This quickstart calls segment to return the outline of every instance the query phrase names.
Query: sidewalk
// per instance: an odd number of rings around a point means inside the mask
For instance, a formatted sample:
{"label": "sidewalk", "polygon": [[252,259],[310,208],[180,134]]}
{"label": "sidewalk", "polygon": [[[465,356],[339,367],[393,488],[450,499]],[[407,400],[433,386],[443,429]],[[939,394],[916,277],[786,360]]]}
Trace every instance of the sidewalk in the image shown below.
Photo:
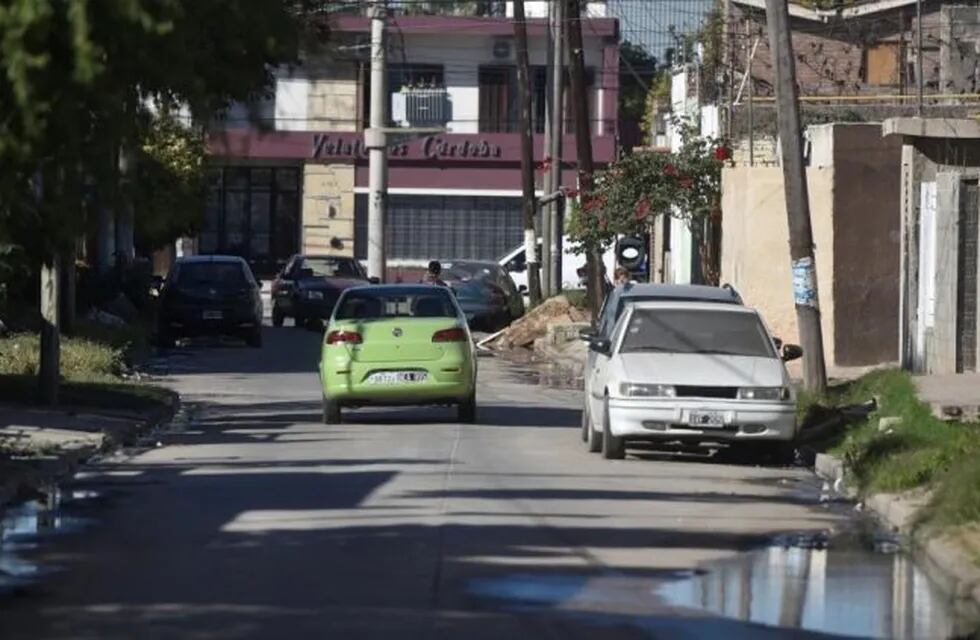
{"label": "sidewalk", "polygon": [[934,375],[917,376],[914,378],[920,399],[931,406],[936,417],[943,419],[961,419],[971,421],[980,420],[980,373],[966,373],[962,374]]}
{"label": "sidewalk", "polygon": [[47,485],[74,472],[78,465],[97,453],[133,442],[140,434],[171,417],[176,409],[176,402],[167,408],[159,408],[141,412],[104,409],[61,407],[51,409],[0,404],[0,507],[26,489]]}

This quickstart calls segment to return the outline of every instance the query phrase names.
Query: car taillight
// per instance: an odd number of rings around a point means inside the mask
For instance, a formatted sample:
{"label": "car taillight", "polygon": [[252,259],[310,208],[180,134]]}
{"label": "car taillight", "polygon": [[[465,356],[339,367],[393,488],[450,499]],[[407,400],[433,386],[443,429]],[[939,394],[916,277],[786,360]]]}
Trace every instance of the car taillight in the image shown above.
{"label": "car taillight", "polygon": [[327,344],[359,344],[362,342],[362,338],[359,333],[350,331],[331,331],[328,335],[326,340]]}
{"label": "car taillight", "polygon": [[441,330],[433,334],[432,342],[436,343],[457,342],[465,342],[467,338],[465,330],[461,328],[453,328],[449,329]]}

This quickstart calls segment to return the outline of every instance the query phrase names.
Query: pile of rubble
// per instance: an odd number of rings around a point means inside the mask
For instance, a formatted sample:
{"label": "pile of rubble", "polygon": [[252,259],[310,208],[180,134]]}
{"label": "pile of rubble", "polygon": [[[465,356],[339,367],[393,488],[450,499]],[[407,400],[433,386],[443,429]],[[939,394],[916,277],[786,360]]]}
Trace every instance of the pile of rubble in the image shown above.
{"label": "pile of rubble", "polygon": [[564,295],[549,299],[514,322],[506,329],[487,340],[484,345],[499,350],[511,350],[521,348],[534,348],[536,343],[554,333],[554,329],[548,330],[552,327],[565,327],[569,326],[578,327],[587,325],[589,318],[588,311],[575,307]]}

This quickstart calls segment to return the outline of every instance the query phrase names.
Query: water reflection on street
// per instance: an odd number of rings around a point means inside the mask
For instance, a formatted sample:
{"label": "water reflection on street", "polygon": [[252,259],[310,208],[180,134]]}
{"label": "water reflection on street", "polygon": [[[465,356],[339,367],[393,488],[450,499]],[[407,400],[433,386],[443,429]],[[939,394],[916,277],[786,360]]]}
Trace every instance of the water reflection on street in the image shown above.
{"label": "water reflection on street", "polygon": [[960,618],[954,613],[951,600],[940,593],[920,569],[902,553],[878,553],[865,550],[835,550],[776,546],[760,551],[741,555],[704,567],[706,571],[681,581],[665,583],[654,592],[673,606],[697,608],[729,618],[787,628],[803,629],[862,637],[903,639],[964,637],[975,629],[975,620]]}

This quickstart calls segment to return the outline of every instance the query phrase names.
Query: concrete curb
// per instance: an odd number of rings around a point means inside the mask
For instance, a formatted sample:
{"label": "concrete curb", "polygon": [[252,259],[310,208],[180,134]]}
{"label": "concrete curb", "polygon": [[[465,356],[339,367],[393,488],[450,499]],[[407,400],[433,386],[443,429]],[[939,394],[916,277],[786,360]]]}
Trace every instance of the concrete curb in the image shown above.
{"label": "concrete curb", "polygon": [[[929,537],[914,528],[916,515],[928,501],[928,492],[920,490],[901,494],[875,494],[866,498],[865,503],[868,509],[885,524],[909,539],[913,558],[942,590],[957,600],[957,607],[973,616],[980,616],[980,569],[969,555],[952,540],[942,534]],[[815,471],[817,475],[831,482],[844,481],[846,468],[842,460],[828,454],[818,454],[815,463]],[[841,492],[847,497],[853,499],[857,497],[857,491],[845,484]]]}
{"label": "concrete curb", "polygon": [[36,490],[56,484],[74,475],[82,465],[95,456],[117,450],[134,442],[138,437],[151,431],[173,419],[180,407],[180,397],[174,393],[168,406],[149,411],[143,419],[134,422],[131,427],[122,432],[112,433],[103,433],[99,444],[64,449],[56,454],[15,458],[5,463],[0,462],[0,471],[6,471],[0,485],[0,509],[27,491]]}

